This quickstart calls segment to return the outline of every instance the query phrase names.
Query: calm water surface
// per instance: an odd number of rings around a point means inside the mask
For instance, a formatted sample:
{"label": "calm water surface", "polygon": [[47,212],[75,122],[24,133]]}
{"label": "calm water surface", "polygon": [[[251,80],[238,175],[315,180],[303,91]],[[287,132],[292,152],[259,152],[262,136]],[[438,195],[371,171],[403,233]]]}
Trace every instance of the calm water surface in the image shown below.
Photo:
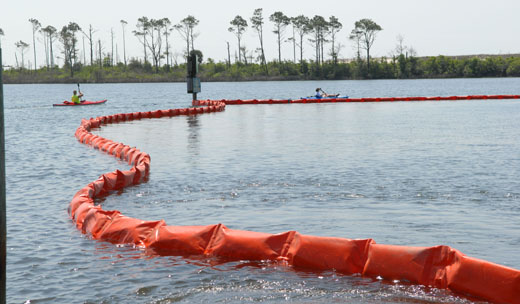
{"label": "calm water surface", "polygon": [[[520,100],[466,101],[229,106],[221,113],[137,121],[105,126],[94,133],[136,147],[152,155],[151,180],[100,201],[105,209],[117,209],[126,215],[146,220],[164,219],[169,225],[202,225],[222,223],[230,228],[275,233],[295,230],[305,234],[351,238],[373,238],[377,243],[417,246],[449,245],[470,256],[520,269]],[[473,303],[479,300],[461,297],[450,292],[397,282],[388,282],[330,272],[308,272],[265,262],[247,261],[228,263],[196,257],[157,256],[148,251],[91,240],[80,233],[69,220],[66,209],[74,193],[105,172],[129,168],[126,164],[77,142],[73,135],[82,118],[128,112],[188,107],[191,101],[184,84],[86,84],[81,87],[89,100],[108,99],[106,105],[69,108],[52,108],[51,104],[70,98],[74,85],[5,85],[8,252],[7,273],[7,303],[175,303],[208,302],[231,303],[253,302],[424,303]],[[505,79],[374,81],[204,83],[199,98],[292,98],[310,95],[316,87],[354,97],[467,95],[472,94],[520,94],[520,78]]]}

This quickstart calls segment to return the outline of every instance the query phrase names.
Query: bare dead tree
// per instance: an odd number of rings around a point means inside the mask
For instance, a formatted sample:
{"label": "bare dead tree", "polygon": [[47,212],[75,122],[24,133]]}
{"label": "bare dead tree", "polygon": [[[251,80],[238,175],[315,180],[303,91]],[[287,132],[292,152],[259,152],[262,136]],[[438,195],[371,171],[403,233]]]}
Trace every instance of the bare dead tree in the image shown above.
{"label": "bare dead tree", "polygon": [[38,69],[37,68],[36,51],[35,33],[41,28],[41,23],[37,20],[33,18],[29,19],[30,24],[31,22],[32,28],[33,43],[34,61],[34,70]]}
{"label": "bare dead tree", "polygon": [[125,66],[127,66],[126,51],[125,31],[125,27],[128,23],[125,20],[121,19],[120,22],[122,26],[123,48],[123,57]]}
{"label": "bare dead tree", "polygon": [[94,30],[91,24],[89,26],[88,32],[86,32],[82,30],[83,35],[86,37],[89,43],[90,47],[90,65],[93,65],[94,61],[94,47],[95,41],[93,37],[93,34],[98,30]]}

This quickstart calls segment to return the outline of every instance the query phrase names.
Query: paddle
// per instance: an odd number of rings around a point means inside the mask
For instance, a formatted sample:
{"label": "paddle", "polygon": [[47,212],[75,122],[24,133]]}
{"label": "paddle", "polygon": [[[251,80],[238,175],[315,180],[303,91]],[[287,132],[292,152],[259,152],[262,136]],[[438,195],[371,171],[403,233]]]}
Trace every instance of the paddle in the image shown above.
{"label": "paddle", "polygon": [[324,97],[338,97],[339,95],[340,94],[336,94],[332,95],[334,94],[329,94],[324,91],[320,88],[320,90],[324,95]]}
{"label": "paddle", "polygon": [[[81,95],[80,85],[81,84],[77,83],[78,91],[78,95]],[[80,100],[80,102],[84,102],[84,100]],[[81,96],[80,97],[81,99]]]}

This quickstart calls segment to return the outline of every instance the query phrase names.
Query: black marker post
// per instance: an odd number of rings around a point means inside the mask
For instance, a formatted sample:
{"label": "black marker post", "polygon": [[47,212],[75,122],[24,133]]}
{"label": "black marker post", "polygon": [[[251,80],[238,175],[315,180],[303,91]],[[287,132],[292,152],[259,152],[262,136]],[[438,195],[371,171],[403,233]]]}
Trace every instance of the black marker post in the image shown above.
{"label": "black marker post", "polygon": [[197,97],[197,93],[201,92],[200,78],[197,77],[199,61],[198,55],[192,51],[188,57],[187,68],[187,93],[192,93],[193,95],[192,105],[198,105]]}

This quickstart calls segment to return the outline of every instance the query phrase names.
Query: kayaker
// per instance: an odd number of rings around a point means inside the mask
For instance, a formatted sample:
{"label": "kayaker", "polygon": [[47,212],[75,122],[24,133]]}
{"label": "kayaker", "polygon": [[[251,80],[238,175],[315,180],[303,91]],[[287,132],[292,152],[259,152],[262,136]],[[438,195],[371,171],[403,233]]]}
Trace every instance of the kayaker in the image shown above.
{"label": "kayaker", "polygon": [[316,98],[329,97],[336,97],[340,95],[338,94],[328,94],[324,92],[321,88],[316,88],[316,92],[315,96]]}
{"label": "kayaker", "polygon": [[80,98],[83,97],[83,93],[79,92],[79,95],[77,95],[77,91],[75,90],[73,90],[73,96],[71,98],[71,102],[73,102],[75,104],[79,104],[81,103]]}

